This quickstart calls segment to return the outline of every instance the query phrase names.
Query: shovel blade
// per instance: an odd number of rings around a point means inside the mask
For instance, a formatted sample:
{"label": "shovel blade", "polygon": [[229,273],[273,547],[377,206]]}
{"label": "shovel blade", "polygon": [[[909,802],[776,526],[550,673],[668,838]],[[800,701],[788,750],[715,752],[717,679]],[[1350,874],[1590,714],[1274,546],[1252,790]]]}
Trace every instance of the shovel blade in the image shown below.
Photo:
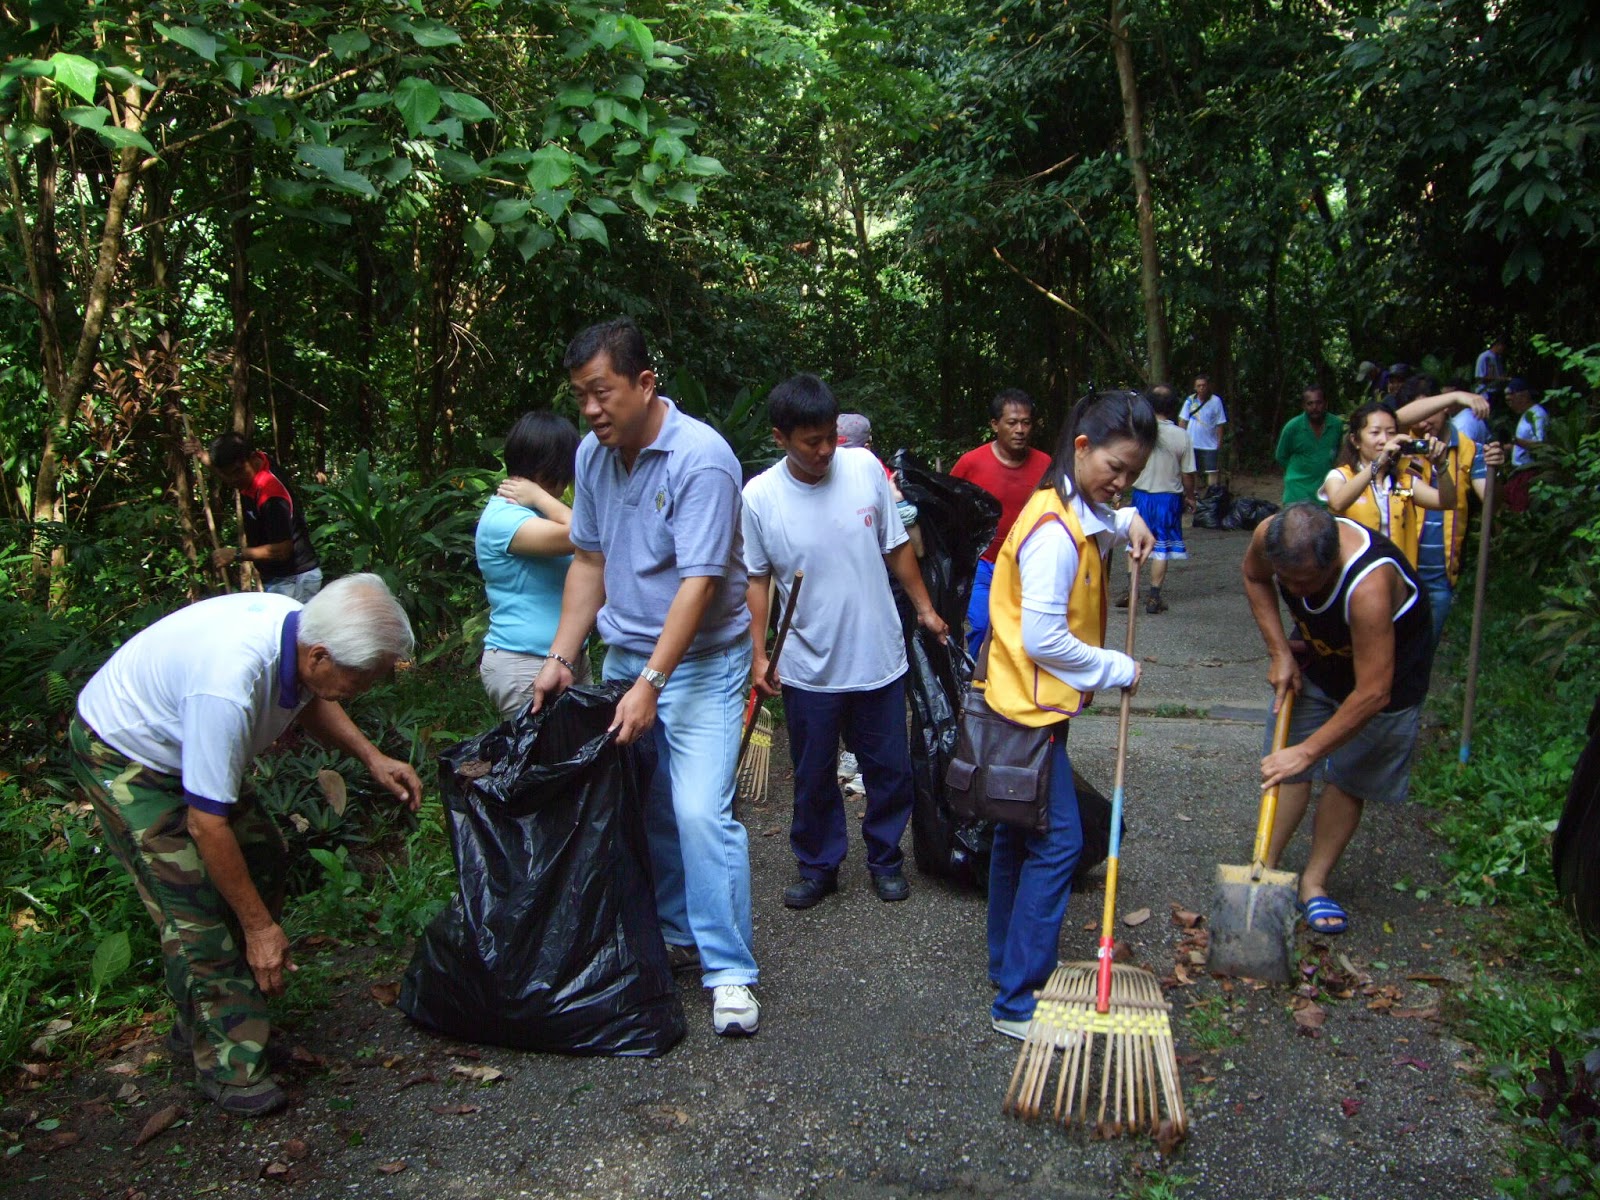
{"label": "shovel blade", "polygon": [[1273,870],[1263,871],[1258,879],[1252,879],[1251,867],[1219,866],[1215,893],[1210,916],[1210,953],[1207,969],[1212,973],[1287,984],[1293,977],[1293,932],[1297,916],[1298,878],[1293,873]]}

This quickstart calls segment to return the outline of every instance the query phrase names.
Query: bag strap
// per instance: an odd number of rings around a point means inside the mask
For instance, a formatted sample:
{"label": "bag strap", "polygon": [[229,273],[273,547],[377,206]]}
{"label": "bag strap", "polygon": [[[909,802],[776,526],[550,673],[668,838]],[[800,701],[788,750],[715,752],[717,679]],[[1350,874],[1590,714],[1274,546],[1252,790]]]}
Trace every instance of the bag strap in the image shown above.
{"label": "bag strap", "polygon": [[[976,658],[973,672],[971,678],[971,682],[981,684],[987,682],[987,667],[993,634],[992,625],[986,633]],[[1596,712],[1600,712],[1599,706]]]}

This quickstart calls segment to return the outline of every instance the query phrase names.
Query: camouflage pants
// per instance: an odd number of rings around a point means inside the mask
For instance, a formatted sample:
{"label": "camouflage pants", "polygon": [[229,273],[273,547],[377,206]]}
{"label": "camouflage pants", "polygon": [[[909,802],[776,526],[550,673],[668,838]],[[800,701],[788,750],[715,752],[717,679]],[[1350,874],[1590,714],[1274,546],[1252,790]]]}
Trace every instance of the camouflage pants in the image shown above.
{"label": "camouflage pants", "polygon": [[[160,932],[166,988],[176,1007],[178,1025],[191,1034],[195,1069],[223,1084],[246,1085],[265,1077],[269,1021],[267,1005],[243,953],[243,943],[233,913],[211,881],[188,829],[181,779],[147,769],[121,755],[75,718],[69,733],[74,774],[96,812],[106,844],[131,875],[143,903]],[[229,819],[254,884],[274,917],[282,910],[288,848],[276,826],[246,790]]]}

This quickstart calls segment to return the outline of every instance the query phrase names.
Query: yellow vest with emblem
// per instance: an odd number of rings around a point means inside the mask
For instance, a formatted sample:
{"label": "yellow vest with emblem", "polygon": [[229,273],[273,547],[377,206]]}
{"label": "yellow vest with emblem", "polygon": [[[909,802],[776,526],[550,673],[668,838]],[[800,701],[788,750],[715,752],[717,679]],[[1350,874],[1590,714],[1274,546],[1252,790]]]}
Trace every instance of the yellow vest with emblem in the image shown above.
{"label": "yellow vest with emblem", "polygon": [[1023,544],[1030,535],[1051,521],[1062,523],[1077,548],[1079,564],[1068,598],[1067,627],[1078,640],[1095,647],[1103,646],[1107,620],[1106,601],[1107,565],[1096,540],[1087,536],[1070,504],[1063,504],[1054,487],[1037,491],[1020,512],[997,556],[990,595],[991,630],[984,695],[989,706],[1000,715],[1023,726],[1038,727],[1054,724],[1077,714],[1092,701],[1093,693],[1080,693],[1029,659],[1022,645],[1021,579],[1018,558]]}
{"label": "yellow vest with emblem", "polygon": [[[1337,515],[1347,518],[1375,532],[1386,535],[1404,555],[1411,566],[1416,567],[1423,512],[1408,494],[1413,482],[1410,460],[1405,460],[1389,494],[1390,528],[1384,532],[1379,507],[1371,486],[1365,487],[1347,509]],[[1340,466],[1335,469],[1347,479],[1353,479],[1359,472],[1358,467]]]}
{"label": "yellow vest with emblem", "polygon": [[1456,484],[1457,500],[1455,509],[1443,512],[1447,578],[1453,588],[1457,582],[1461,572],[1463,548],[1470,518],[1470,502],[1473,495],[1472,472],[1477,450],[1476,441],[1456,431],[1456,443],[1449,460]]}

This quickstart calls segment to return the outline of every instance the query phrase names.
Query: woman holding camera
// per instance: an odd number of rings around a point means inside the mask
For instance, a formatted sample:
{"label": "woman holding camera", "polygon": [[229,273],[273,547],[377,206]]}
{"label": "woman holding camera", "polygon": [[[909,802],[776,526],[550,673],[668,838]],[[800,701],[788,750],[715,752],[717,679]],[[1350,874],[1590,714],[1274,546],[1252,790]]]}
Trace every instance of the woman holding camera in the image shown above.
{"label": "woman holding camera", "polygon": [[1399,432],[1393,410],[1374,400],[1360,406],[1350,418],[1337,465],[1327,475],[1317,495],[1334,515],[1347,518],[1390,539],[1414,567],[1417,562],[1423,509],[1453,510],[1457,501],[1453,471],[1432,471],[1436,485],[1427,482],[1430,475],[1417,459],[1424,458],[1436,466],[1443,464],[1449,448],[1435,437],[1412,438]]}

